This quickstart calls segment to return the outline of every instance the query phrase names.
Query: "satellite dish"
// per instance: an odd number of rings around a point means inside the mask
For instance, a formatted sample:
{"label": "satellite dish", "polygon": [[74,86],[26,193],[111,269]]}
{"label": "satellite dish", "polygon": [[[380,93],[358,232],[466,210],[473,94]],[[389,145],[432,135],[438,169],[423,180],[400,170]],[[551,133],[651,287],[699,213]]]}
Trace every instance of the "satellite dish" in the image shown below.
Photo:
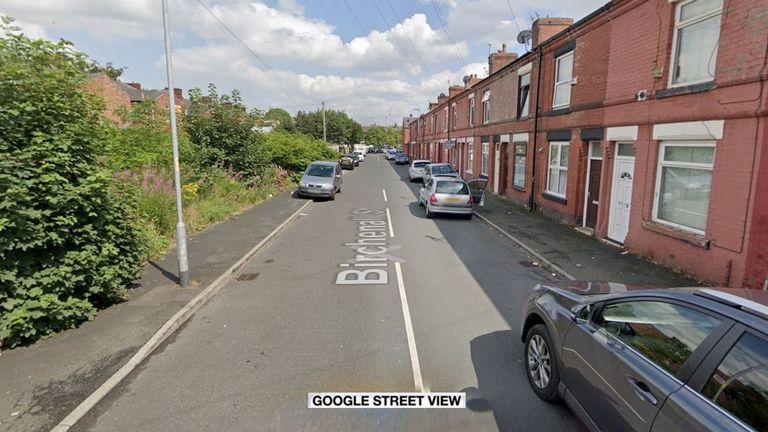
{"label": "satellite dish", "polygon": [[530,30],[523,30],[518,34],[517,38],[517,42],[521,44],[526,45],[531,41],[532,37],[532,31]]}
{"label": "satellite dish", "polygon": [[465,75],[462,80],[465,85],[467,84],[470,78],[469,75]]}

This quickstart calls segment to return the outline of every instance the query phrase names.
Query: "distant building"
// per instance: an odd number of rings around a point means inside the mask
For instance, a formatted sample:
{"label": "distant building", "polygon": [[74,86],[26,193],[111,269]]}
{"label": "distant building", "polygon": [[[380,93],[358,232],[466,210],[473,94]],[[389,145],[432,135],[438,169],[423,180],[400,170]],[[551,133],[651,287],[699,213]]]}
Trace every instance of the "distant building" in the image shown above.
{"label": "distant building", "polygon": [[[93,94],[102,97],[106,103],[103,116],[119,125],[123,126],[124,122],[119,113],[123,110],[130,111],[132,104],[150,100],[159,108],[167,110],[169,105],[169,100],[167,90],[158,90],[142,89],[141,83],[125,83],[114,80],[102,73],[96,73],[87,75],[86,82],[86,89]],[[175,87],[174,91],[177,115],[184,115],[190,102],[184,98],[181,89]]]}

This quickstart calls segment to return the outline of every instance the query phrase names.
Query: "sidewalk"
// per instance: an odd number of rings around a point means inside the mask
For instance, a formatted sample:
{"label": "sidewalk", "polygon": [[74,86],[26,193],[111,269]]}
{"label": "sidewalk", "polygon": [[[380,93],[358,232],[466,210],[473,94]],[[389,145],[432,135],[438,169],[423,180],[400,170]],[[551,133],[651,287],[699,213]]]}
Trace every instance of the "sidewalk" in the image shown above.
{"label": "sidewalk", "polygon": [[188,289],[182,289],[176,285],[176,257],[174,253],[145,266],[143,275],[135,289],[130,290],[128,301],[101,311],[95,320],[30,346],[0,353],[0,431],[24,431],[49,430],[117,370],[171,317],[303,205],[306,201],[293,199],[290,191],[286,191],[244,212],[238,216],[209,228],[190,240],[188,247],[191,279]]}
{"label": "sidewalk", "polygon": [[476,212],[488,219],[578,280],[602,281],[663,287],[688,286],[698,286],[702,284],[692,279],[654,264],[644,259],[625,252],[621,249],[608,245],[577,231],[573,228],[553,221],[537,213],[532,213],[511,202],[487,193],[484,207],[476,207]]}

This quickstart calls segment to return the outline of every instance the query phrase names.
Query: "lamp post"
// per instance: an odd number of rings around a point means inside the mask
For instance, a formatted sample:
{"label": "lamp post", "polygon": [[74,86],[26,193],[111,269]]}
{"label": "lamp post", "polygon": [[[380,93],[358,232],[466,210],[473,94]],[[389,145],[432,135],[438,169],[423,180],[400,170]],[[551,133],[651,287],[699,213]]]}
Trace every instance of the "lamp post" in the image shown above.
{"label": "lamp post", "polygon": [[175,95],[172,71],[171,46],[167,0],[162,0],[164,34],[167,80],[168,87],[169,109],[172,143],[174,175],[174,180],[176,200],[177,220],[176,230],[177,256],[179,272],[179,283],[182,288],[187,287],[189,275],[185,225],[183,218],[181,183],[180,174],[178,140],[177,131],[175,106]]}

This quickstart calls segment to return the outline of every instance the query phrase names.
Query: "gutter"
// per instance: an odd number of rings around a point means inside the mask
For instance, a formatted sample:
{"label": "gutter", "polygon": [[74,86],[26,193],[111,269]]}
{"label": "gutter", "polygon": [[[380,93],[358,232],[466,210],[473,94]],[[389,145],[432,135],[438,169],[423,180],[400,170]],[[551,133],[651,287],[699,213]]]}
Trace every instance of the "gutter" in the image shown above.
{"label": "gutter", "polygon": [[541,80],[542,76],[542,52],[541,45],[536,47],[537,53],[537,58],[536,62],[537,68],[536,98],[535,105],[533,136],[533,142],[532,173],[531,187],[529,199],[529,212],[536,212],[536,204],[535,200],[536,192],[536,166],[538,151],[538,140],[540,109]]}

